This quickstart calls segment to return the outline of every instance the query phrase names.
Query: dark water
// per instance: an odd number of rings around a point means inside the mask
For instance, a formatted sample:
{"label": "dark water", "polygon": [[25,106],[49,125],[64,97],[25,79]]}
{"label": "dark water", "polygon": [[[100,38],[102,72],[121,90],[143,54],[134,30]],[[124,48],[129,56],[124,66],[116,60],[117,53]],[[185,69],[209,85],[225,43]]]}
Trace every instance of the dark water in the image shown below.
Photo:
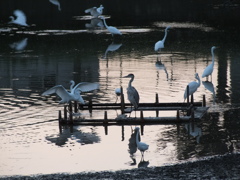
{"label": "dark water", "polygon": [[[16,27],[5,23],[1,23],[0,66],[0,122],[1,152],[0,175],[29,174],[65,172],[71,172],[129,169],[144,166],[158,166],[227,153],[240,152],[240,133],[239,110],[240,106],[239,83],[240,36],[237,31],[226,29],[197,22],[182,22],[154,20],[149,24],[129,26],[114,20],[114,16],[107,20],[110,25],[114,25],[124,34],[120,37],[112,38],[105,29],[90,30],[85,28],[86,23],[90,23],[90,18],[81,13],[70,16],[73,22],[80,25],[77,30],[75,24],[63,30],[47,28],[38,28],[34,26],[26,28]],[[155,93],[159,93],[159,102],[182,102],[185,88],[188,83],[194,80],[194,75],[197,71],[201,75],[204,69],[211,61],[210,48],[215,45],[219,47],[215,50],[215,64],[211,82],[206,86],[202,83],[195,95],[195,101],[202,101],[202,95],[206,95],[207,104],[210,108],[206,118],[190,124],[144,126],[143,141],[150,145],[142,162],[140,152],[132,145],[133,137],[130,126],[109,126],[107,135],[103,127],[84,126],[64,127],[60,134],[57,118],[58,112],[64,108],[58,104],[59,99],[54,95],[50,97],[41,97],[42,92],[58,83],[69,89],[69,81],[82,82],[97,82],[101,85],[99,91],[83,94],[84,101],[88,101],[90,97],[97,103],[115,102],[116,98],[114,91],[117,87],[123,86],[125,95],[128,79],[121,78],[129,73],[135,73],[135,79],[133,85],[138,89],[140,96],[140,102],[155,102]],[[153,49],[155,43],[164,36],[164,28],[169,25],[173,27],[169,31],[165,45],[160,56]],[[81,116],[89,119],[102,118],[105,113],[101,111],[95,111],[91,114],[83,110]],[[121,112],[115,111],[108,111],[109,118],[114,118]],[[175,112],[160,112],[164,116],[175,116]],[[144,116],[155,116],[155,113],[146,112]],[[162,60],[162,66],[156,64],[157,58]],[[59,13],[56,7],[52,4],[51,9]],[[21,48],[17,46],[20,42],[25,43]],[[116,50],[108,49],[115,44]],[[10,1],[8,7],[12,7]],[[67,6],[63,5],[62,10]]]}

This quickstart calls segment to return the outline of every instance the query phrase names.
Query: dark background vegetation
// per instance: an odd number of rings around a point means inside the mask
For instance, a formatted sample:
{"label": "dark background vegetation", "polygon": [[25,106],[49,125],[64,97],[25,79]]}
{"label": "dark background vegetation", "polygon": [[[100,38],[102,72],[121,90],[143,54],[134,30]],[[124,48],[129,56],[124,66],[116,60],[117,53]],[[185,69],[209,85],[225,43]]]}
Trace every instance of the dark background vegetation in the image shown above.
{"label": "dark background vegetation", "polygon": [[21,9],[26,13],[29,25],[35,24],[37,28],[41,29],[43,28],[76,29],[80,28],[77,21],[72,17],[86,15],[84,12],[85,9],[95,6],[99,7],[101,3],[104,7],[104,15],[110,15],[112,19],[108,21],[113,25],[124,26],[150,26],[157,21],[180,22],[189,22],[204,23],[208,25],[223,29],[228,28],[235,29],[239,29],[240,25],[239,21],[240,13],[240,0],[162,0],[88,0],[59,0],[62,10],[58,11],[57,7],[49,2],[49,0],[0,0],[0,23],[2,24],[6,23],[10,20],[9,17],[15,9]]}

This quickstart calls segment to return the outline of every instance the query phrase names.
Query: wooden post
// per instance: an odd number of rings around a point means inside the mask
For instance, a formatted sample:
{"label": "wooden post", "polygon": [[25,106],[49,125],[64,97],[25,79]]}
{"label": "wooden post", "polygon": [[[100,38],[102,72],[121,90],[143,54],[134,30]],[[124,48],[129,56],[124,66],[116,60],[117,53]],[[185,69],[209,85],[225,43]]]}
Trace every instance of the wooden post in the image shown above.
{"label": "wooden post", "polygon": [[194,118],[194,108],[192,108],[191,113],[191,119],[193,122]]}
{"label": "wooden post", "polygon": [[187,85],[187,106],[189,106],[189,85]]}
{"label": "wooden post", "polygon": [[206,98],[204,94],[203,97],[203,102],[202,106],[205,107],[206,107]]}
{"label": "wooden post", "polygon": [[[159,99],[158,94],[157,92],[155,98],[155,103],[158,104],[159,103]],[[159,117],[159,112],[160,111],[156,110],[156,117]]]}
{"label": "wooden post", "polygon": [[89,107],[89,112],[92,113],[92,99],[90,99],[89,102],[88,109]]}
{"label": "wooden post", "polygon": [[121,85],[121,97],[120,95],[121,99],[121,114],[124,114],[125,105],[124,98],[123,89]]}
{"label": "wooden post", "polygon": [[191,98],[191,104],[194,104],[194,97],[192,93]]}
{"label": "wooden post", "polygon": [[178,108],[176,118],[178,121],[180,119],[179,110]]}
{"label": "wooden post", "polygon": [[67,118],[67,106],[65,104],[64,109],[64,119],[66,122]]}
{"label": "wooden post", "polygon": [[77,113],[78,109],[78,105],[77,101],[74,101],[74,112]]}
{"label": "wooden post", "polygon": [[59,123],[62,119],[61,110],[59,110],[58,117]]}
{"label": "wooden post", "polygon": [[73,115],[72,106],[72,102],[70,100],[69,105],[69,114],[70,124],[73,124]]}
{"label": "wooden post", "polygon": [[158,104],[159,102],[158,93],[156,93],[155,99],[155,103]]}
{"label": "wooden post", "polygon": [[108,123],[107,111],[105,111],[104,114],[104,119],[103,123],[105,124],[109,124]]}
{"label": "wooden post", "polygon": [[108,135],[108,126],[106,125],[104,125],[105,135]]}
{"label": "wooden post", "polygon": [[144,122],[144,118],[143,111],[141,111],[140,114],[140,118],[141,122]]}

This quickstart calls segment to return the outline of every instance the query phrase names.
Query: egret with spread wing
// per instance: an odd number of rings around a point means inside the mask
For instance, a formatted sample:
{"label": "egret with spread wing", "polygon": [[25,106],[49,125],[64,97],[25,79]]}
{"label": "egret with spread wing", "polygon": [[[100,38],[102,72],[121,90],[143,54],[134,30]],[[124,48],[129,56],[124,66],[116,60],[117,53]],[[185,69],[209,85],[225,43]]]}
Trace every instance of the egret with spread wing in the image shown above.
{"label": "egret with spread wing", "polygon": [[75,83],[73,80],[71,82],[72,84],[70,88],[71,91],[69,92],[61,85],[57,85],[51,88],[43,93],[42,96],[49,95],[55,93],[59,96],[60,96],[62,100],[58,103],[61,104],[68,103],[71,101],[75,101],[79,102],[83,104],[85,104],[85,103],[80,93],[83,92],[88,92],[99,88],[99,84],[98,83],[94,83],[84,82],[77,84],[73,89],[73,87]]}
{"label": "egret with spread wing", "polygon": [[[195,93],[198,88],[199,87],[201,83],[198,73],[197,74],[196,72],[195,77],[198,81],[199,82],[193,81],[188,84],[189,88],[189,96],[192,95],[194,94],[192,93]],[[184,95],[184,102],[187,97],[187,87],[186,87]]]}
{"label": "egret with spread wing", "polygon": [[90,13],[92,16],[97,17],[100,15],[102,15],[104,7],[101,5],[99,6],[101,7],[96,8],[98,7],[93,7],[85,10],[85,13]]}
{"label": "egret with spread wing", "polygon": [[19,10],[16,10],[15,9],[14,14],[16,17],[16,18],[15,20],[13,16],[8,17],[12,19],[11,20],[9,23],[11,23],[23,26],[29,26],[26,22],[26,16],[23,11]]}

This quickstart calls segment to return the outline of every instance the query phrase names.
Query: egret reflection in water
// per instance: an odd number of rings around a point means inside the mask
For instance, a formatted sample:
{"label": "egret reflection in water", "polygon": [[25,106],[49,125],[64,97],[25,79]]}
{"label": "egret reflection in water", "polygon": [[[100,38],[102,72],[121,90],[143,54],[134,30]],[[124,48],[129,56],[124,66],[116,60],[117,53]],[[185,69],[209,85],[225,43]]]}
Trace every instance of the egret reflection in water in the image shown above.
{"label": "egret reflection in water", "polygon": [[46,140],[51,141],[49,142],[53,143],[58,146],[63,146],[68,142],[72,140],[77,142],[83,145],[86,144],[91,144],[100,142],[100,139],[98,135],[92,130],[92,132],[82,132],[82,131],[75,128],[76,127],[65,126],[60,127],[64,129],[61,130],[61,133],[57,135],[51,135],[46,137]]}
{"label": "egret reflection in water", "polygon": [[216,98],[214,86],[212,82],[208,81],[202,81],[202,83],[206,89],[210,91],[213,95],[213,101],[215,104],[215,96]]}
{"label": "egret reflection in water", "polygon": [[164,71],[166,75],[166,79],[168,80],[168,76],[169,78],[167,70],[165,66],[161,61],[161,59],[159,60],[157,56],[157,60],[155,64],[157,70],[163,70]]}
{"label": "egret reflection in water", "polygon": [[90,23],[86,23],[85,26],[87,29],[92,29],[103,28],[104,26],[103,21],[99,18],[92,18],[90,21]]}
{"label": "egret reflection in water", "polygon": [[59,11],[61,11],[61,6],[59,1],[57,0],[49,0],[50,4],[51,2],[52,4],[57,6]]}
{"label": "egret reflection in water", "polygon": [[107,49],[106,50],[103,58],[105,58],[106,60],[108,52],[111,51],[111,52],[116,51],[123,45],[121,44],[117,44],[113,42],[107,47]]}
{"label": "egret reflection in water", "polygon": [[103,14],[103,9],[104,9],[103,5],[100,5],[98,8],[96,7],[89,8],[84,11],[85,13],[89,13],[94,17],[98,17],[98,16]]}
{"label": "egret reflection in water", "polygon": [[21,51],[25,49],[27,45],[28,38],[25,38],[21,40],[10,44],[9,45],[11,48],[17,51]]}
{"label": "egret reflection in water", "polygon": [[202,131],[201,128],[198,127],[195,123],[191,122],[192,123],[185,124],[185,128],[192,137],[196,138],[197,143],[200,143],[200,139],[202,135]]}

